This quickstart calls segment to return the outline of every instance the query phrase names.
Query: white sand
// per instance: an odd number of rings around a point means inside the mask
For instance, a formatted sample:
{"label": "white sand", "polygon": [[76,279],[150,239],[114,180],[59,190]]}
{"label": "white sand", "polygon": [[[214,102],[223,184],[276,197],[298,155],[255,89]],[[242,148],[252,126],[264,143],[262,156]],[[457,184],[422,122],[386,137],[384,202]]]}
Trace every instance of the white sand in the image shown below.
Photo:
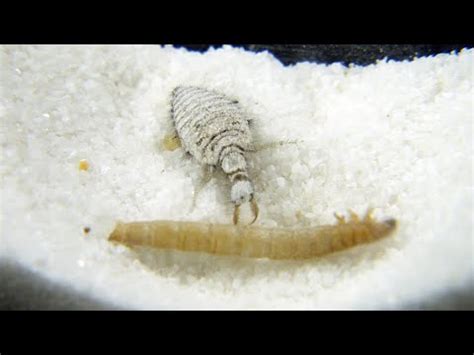
{"label": "white sand", "polygon": [[[366,67],[328,66],[304,63],[286,68],[268,53],[256,54],[228,46],[202,54],[160,46],[4,46],[0,48],[1,186],[1,254],[70,287],[127,308],[397,308],[459,288],[473,286],[472,190],[473,50],[424,58],[409,62],[382,62]],[[362,214],[368,206],[376,206],[376,217],[392,216],[400,220],[400,228],[394,238],[322,258],[303,262],[276,262],[167,251],[133,250],[109,244],[106,240],[115,220],[171,219],[229,223],[232,212],[227,181],[219,174],[199,193],[196,209],[192,209],[193,192],[202,173],[200,166],[180,149],[170,152],[161,150],[159,142],[172,128],[169,114],[169,93],[177,84],[194,84],[216,89],[238,98],[254,119],[255,137],[261,142],[299,139],[300,143],[250,154],[249,161],[261,212],[258,224],[268,226],[303,226],[334,223],[333,211],[345,212],[349,207]],[[92,167],[86,172],[77,170],[80,159],[87,159]],[[92,228],[88,236],[83,235],[83,226]]]}

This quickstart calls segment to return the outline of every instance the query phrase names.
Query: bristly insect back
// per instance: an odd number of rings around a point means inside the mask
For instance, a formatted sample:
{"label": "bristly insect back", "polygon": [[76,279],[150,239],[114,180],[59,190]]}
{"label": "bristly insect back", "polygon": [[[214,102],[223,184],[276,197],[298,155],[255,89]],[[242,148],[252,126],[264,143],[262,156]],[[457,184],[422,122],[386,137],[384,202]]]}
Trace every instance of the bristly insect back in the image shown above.
{"label": "bristly insect back", "polygon": [[231,190],[231,200],[235,205],[233,220],[235,225],[239,220],[239,208],[242,203],[250,202],[254,216],[252,223],[258,218],[258,208],[254,195],[254,188],[248,173],[245,153],[253,149],[252,138],[248,119],[238,101],[218,92],[194,86],[178,86],[172,91],[171,100],[172,116],[177,134],[184,149],[192,155],[199,162],[214,167],[220,167],[228,177],[232,185]]}

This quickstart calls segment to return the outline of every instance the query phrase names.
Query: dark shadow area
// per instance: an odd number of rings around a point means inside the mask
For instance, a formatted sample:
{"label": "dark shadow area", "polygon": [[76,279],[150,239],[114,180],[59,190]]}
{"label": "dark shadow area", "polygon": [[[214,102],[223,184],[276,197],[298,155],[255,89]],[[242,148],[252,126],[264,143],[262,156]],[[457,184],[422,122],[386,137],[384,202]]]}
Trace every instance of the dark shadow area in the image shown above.
{"label": "dark shadow area", "polygon": [[447,292],[435,298],[423,301],[418,304],[411,304],[407,306],[407,309],[416,310],[474,310],[474,299],[473,290],[472,286],[466,288],[453,291]]}
{"label": "dark shadow area", "polygon": [[[0,261],[0,310],[120,310],[120,307],[102,302],[59,285],[39,276],[14,262]],[[474,300],[472,286],[464,289],[449,292],[422,302],[409,304],[405,307],[398,309],[417,310],[474,310]]]}
{"label": "dark shadow area", "polygon": [[2,260],[0,263],[0,310],[109,310],[118,309],[116,306],[109,305],[79,293],[57,284],[32,272],[20,265],[12,261]]}
{"label": "dark shadow area", "polygon": [[[297,44],[256,44],[238,45],[238,46],[254,52],[261,52],[266,50],[270,52],[285,65],[290,65],[305,61],[328,64],[339,62],[345,65],[353,64],[358,65],[369,65],[385,58],[402,61],[403,60],[411,60],[416,57],[435,55],[441,53],[459,52],[462,48],[472,48],[472,45],[459,43],[461,44],[367,44],[360,45],[354,44],[309,44],[305,45]],[[182,46],[188,49],[195,51],[204,52],[212,46],[208,44],[191,44]],[[216,49],[223,45],[211,45]]]}

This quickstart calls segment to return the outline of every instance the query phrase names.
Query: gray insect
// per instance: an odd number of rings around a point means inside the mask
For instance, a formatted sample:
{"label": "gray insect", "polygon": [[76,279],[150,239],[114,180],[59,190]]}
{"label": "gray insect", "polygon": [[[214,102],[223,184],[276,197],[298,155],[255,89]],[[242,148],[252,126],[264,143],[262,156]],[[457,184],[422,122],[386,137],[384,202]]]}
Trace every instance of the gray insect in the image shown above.
{"label": "gray insect", "polygon": [[219,166],[228,177],[232,185],[231,190],[231,200],[235,206],[233,218],[234,225],[239,222],[239,208],[242,203],[250,202],[254,219],[250,224],[254,223],[258,216],[258,208],[254,195],[254,188],[247,171],[246,152],[254,151],[248,118],[237,100],[230,98],[225,95],[215,91],[193,86],[178,86],[171,93],[171,110],[176,132],[184,149],[194,157],[198,162],[208,165],[212,170]]}

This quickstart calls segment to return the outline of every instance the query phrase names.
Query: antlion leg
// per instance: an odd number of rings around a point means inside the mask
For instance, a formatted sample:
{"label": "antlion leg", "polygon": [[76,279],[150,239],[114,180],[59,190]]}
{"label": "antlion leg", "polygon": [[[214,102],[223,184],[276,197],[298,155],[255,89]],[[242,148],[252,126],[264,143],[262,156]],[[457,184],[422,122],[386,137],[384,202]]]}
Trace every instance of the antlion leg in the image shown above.
{"label": "antlion leg", "polygon": [[276,148],[287,144],[296,144],[299,142],[296,140],[288,140],[284,141],[280,141],[263,143],[262,143],[254,145],[253,149],[249,150],[252,152],[259,152],[263,150]]}
{"label": "antlion leg", "polygon": [[210,165],[204,165],[202,171],[202,173],[197,184],[194,191],[192,204],[191,208],[191,212],[196,206],[197,199],[199,194],[208,183],[212,180],[213,174],[215,170],[214,166]]}

